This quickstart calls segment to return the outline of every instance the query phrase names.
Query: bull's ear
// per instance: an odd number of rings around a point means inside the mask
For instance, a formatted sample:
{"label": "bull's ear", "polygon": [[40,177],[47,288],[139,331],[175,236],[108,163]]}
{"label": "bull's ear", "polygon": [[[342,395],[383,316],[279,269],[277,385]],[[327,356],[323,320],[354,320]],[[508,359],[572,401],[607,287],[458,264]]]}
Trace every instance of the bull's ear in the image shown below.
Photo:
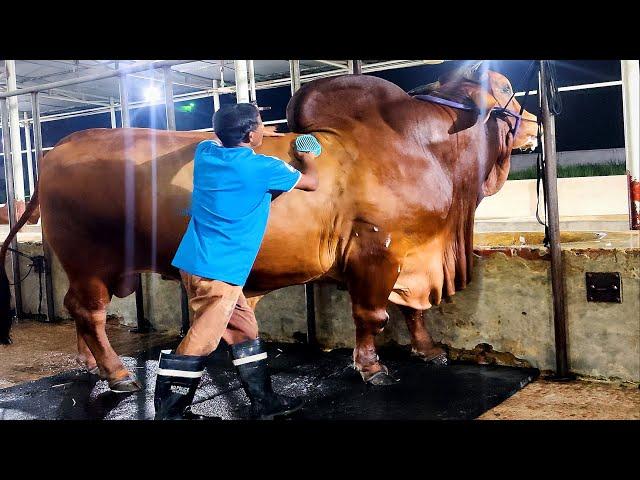
{"label": "bull's ear", "polygon": [[484,73],[487,73],[481,68],[483,65],[483,61],[479,61],[466,68],[464,73],[464,77],[477,82],[480,82]]}
{"label": "bull's ear", "polygon": [[437,90],[440,86],[440,82],[436,81],[429,84],[419,86],[407,92],[407,94],[412,95],[428,94],[432,92]]}

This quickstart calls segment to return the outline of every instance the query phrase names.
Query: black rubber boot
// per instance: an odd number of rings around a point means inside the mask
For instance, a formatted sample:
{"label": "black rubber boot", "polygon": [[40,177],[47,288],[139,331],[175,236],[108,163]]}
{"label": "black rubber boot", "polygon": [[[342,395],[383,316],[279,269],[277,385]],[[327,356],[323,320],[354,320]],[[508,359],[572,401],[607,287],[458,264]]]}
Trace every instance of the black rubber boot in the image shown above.
{"label": "black rubber boot", "polygon": [[236,368],[243,386],[251,402],[252,408],[252,419],[271,419],[275,416],[289,414],[299,409],[304,403],[303,399],[284,396],[273,392],[270,375],[268,369],[267,353],[264,349],[260,338],[232,345],[231,350],[233,358],[233,363]]}
{"label": "black rubber boot", "polygon": [[154,396],[155,420],[203,419],[203,417],[192,413],[190,407],[204,370],[206,356],[189,356],[177,355],[168,350],[163,350],[160,356]]}

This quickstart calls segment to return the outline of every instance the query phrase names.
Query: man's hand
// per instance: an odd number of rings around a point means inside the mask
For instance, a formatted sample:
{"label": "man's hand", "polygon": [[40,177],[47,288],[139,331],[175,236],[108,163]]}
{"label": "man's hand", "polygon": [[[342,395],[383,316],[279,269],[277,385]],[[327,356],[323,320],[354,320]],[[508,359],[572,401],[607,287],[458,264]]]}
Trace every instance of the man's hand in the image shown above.
{"label": "man's hand", "polygon": [[313,160],[318,157],[313,153],[311,152],[301,152],[297,150],[294,149],[294,154],[301,162],[305,163],[310,160]]}
{"label": "man's hand", "polygon": [[299,170],[301,171],[302,175],[295,187],[297,189],[307,191],[316,191],[319,185],[319,180],[315,162],[316,155],[310,152],[300,152],[294,149],[294,154],[301,163],[301,167]]}
{"label": "man's hand", "polygon": [[263,133],[265,137],[281,137],[285,135],[284,133],[280,133],[275,131],[276,130],[276,126],[264,126],[264,133]]}

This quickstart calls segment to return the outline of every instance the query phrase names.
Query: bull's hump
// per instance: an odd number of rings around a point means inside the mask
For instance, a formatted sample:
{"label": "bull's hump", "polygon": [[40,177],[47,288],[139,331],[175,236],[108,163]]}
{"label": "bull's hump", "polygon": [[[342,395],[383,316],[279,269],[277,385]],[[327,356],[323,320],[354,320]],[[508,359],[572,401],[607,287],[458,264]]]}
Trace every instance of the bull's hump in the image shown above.
{"label": "bull's hump", "polygon": [[375,77],[360,75],[344,75],[315,81],[304,86],[292,97],[287,106],[287,119],[290,130],[295,132],[306,133],[315,130],[340,130],[349,129],[354,122],[367,122],[378,116],[371,113],[383,108],[387,103],[411,99],[399,86],[385,80]]}

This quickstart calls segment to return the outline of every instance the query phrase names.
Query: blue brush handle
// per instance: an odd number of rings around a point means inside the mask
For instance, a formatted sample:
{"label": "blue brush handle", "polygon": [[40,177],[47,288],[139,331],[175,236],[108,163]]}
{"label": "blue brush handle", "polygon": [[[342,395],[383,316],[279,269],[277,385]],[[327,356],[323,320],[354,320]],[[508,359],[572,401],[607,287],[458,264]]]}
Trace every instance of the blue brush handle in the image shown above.
{"label": "blue brush handle", "polygon": [[317,156],[319,156],[322,150],[321,146],[314,136],[309,134],[305,134],[297,137],[295,141],[296,149],[300,152],[310,152]]}

